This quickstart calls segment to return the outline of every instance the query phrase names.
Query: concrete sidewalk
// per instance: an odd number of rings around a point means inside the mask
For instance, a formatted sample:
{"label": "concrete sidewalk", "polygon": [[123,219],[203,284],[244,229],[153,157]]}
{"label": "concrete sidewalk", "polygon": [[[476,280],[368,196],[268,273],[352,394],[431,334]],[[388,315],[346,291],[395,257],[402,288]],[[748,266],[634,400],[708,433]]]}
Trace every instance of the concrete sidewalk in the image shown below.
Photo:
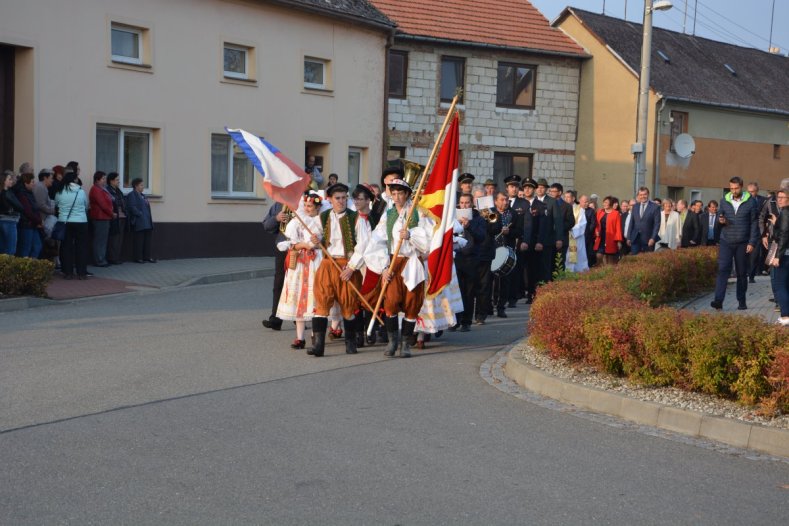
{"label": "concrete sidewalk", "polygon": [[[736,279],[729,279],[722,312],[738,314],[748,316],[757,316],[769,323],[775,323],[780,314],[776,309],[776,303],[772,302],[773,295],[769,276],[757,276],[754,283],[749,283],[746,295],[746,302],[748,309],[743,311],[737,310],[738,303],[736,297]],[[681,307],[698,312],[715,312],[710,305],[714,298],[714,292],[710,292],[687,303]]]}
{"label": "concrete sidewalk", "polygon": [[151,290],[244,280],[272,276],[274,272],[274,257],[250,257],[248,258],[212,258],[169,260],[140,264],[129,262],[104,268],[89,266],[88,271],[95,275],[85,280],[65,280],[60,272],[56,272],[47,289],[49,300],[36,298],[12,298],[0,300],[0,311],[18,310],[34,306],[49,304],[53,301],[61,301],[145,290]]}

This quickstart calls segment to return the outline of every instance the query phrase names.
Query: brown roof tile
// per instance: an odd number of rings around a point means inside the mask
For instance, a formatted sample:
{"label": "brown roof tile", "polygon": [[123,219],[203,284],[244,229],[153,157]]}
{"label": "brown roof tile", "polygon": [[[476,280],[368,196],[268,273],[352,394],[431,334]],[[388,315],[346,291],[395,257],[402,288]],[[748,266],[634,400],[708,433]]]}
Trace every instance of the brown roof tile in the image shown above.
{"label": "brown roof tile", "polygon": [[527,0],[370,0],[374,5],[388,17],[396,22],[400,32],[410,36],[433,38],[461,43],[484,44],[504,47],[580,55],[585,55],[584,50],[561,31],[551,26],[546,18]]}

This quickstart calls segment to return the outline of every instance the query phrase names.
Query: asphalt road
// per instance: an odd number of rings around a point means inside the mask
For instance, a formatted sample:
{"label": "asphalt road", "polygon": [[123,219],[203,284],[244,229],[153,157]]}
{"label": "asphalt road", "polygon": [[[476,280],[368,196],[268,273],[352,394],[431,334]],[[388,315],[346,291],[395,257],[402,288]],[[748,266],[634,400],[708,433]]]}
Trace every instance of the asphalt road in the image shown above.
{"label": "asphalt road", "polygon": [[330,344],[326,358],[316,359],[288,348],[294,331],[271,332],[259,326],[266,305],[270,305],[270,278],[139,295],[129,295],[0,315],[0,524],[698,524],[783,524],[789,508],[789,463],[750,459],[587,420],[526,402],[495,389],[479,376],[479,365],[522,334],[527,311],[522,305],[507,318],[467,332],[449,334],[410,360],[384,359],[380,345],[348,357],[341,343]]}

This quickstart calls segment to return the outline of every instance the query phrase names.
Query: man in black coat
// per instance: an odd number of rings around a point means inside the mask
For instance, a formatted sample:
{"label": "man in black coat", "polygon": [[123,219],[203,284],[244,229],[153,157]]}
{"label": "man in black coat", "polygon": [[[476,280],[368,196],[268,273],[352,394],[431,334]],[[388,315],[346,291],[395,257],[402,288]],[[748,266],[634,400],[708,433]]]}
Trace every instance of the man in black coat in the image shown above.
{"label": "man in black coat", "polygon": [[677,201],[677,211],[680,215],[681,233],[680,247],[687,248],[699,246],[701,238],[701,227],[698,216],[692,207],[688,208],[686,200],[681,199]]}
{"label": "man in black coat", "polygon": [[[478,211],[472,208],[473,198],[471,194],[462,194],[457,208],[470,210],[472,214],[471,220],[460,216],[458,221],[464,229],[460,237],[466,240],[466,245],[455,252],[455,265],[464,309],[459,318],[460,332],[468,332],[473,319],[475,300],[479,294],[479,280],[480,252],[486,237],[487,229],[485,220],[480,216]],[[487,309],[487,305],[477,305],[477,318],[481,317],[480,309]],[[487,263],[488,272],[491,264]],[[488,315],[486,310],[484,316]]]}
{"label": "man in black coat", "polygon": [[558,245],[561,239],[557,239],[557,235],[561,230],[562,220],[561,213],[555,199],[546,194],[549,186],[545,178],[539,178],[537,182],[536,196],[541,205],[542,214],[539,223],[538,241],[535,245],[535,249],[540,255],[539,281],[547,283],[553,280],[553,266]]}
{"label": "man in black coat", "polygon": [[276,201],[270,208],[263,222],[264,231],[269,234],[275,236],[274,243],[274,255],[275,259],[274,264],[275,270],[272,301],[272,308],[270,316],[266,319],[262,320],[262,325],[273,330],[280,330],[283,322],[284,321],[276,316],[279,302],[283,287],[286,272],[285,265],[285,260],[287,252],[278,250],[277,245],[280,241],[284,241],[285,237],[283,233],[286,222],[290,216],[283,211],[283,205]]}
{"label": "man in black coat", "polygon": [[[766,253],[761,242],[755,246],[753,251],[749,255],[749,268],[748,275],[750,283],[755,283],[755,275],[762,272],[764,268],[764,261]],[[752,182],[748,184],[748,191],[751,196],[756,199],[758,213],[759,214],[767,201],[767,197],[759,195],[759,186],[757,182]],[[759,231],[760,236],[764,233]]]}
{"label": "man in black coat", "polygon": [[[522,238],[520,233],[524,230],[524,217],[529,209],[529,205],[526,200],[517,196],[521,187],[521,177],[518,175],[511,175],[505,179],[509,209],[511,213],[511,230],[516,233],[512,245],[518,252],[518,246]],[[514,269],[509,277],[508,286],[507,306],[514,309],[518,299],[525,296],[524,292],[523,271],[523,263],[522,259],[519,255]]]}
{"label": "man in black coat", "polygon": [[522,269],[521,274],[526,296],[526,304],[532,304],[537,286],[540,280],[540,264],[541,252],[536,252],[535,247],[539,239],[540,223],[544,216],[544,204],[536,198],[535,192],[537,185],[533,179],[527,176],[522,182],[522,187],[524,195],[524,199],[528,205],[528,212],[524,215],[523,230],[518,255],[518,259]]}

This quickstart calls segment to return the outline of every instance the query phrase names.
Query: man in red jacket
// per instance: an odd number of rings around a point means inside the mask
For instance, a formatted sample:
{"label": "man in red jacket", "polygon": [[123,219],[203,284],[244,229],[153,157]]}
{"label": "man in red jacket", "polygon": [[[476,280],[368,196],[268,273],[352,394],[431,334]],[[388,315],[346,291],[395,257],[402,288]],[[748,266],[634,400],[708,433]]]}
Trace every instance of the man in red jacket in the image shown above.
{"label": "man in red jacket", "polygon": [[107,180],[106,175],[103,171],[98,171],[94,174],[93,183],[89,193],[89,217],[93,225],[93,244],[92,242],[94,264],[99,267],[108,267],[109,264],[106,259],[107,246],[110,224],[113,217],[113,202],[112,197],[107,188]]}

